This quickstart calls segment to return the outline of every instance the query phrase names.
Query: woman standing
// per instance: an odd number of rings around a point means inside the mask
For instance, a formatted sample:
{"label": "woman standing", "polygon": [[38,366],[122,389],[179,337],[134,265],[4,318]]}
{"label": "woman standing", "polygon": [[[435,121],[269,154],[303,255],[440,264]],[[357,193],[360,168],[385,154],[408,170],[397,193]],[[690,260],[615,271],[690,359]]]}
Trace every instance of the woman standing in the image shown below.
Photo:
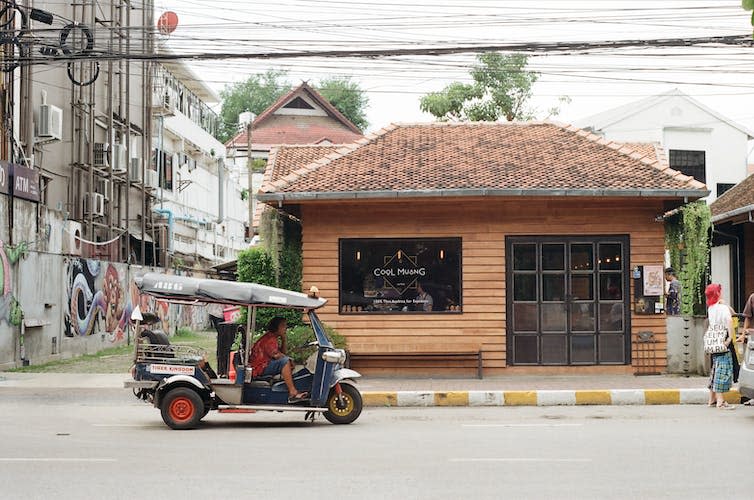
{"label": "woman standing", "polygon": [[[733,380],[733,363],[730,350],[724,352],[711,354],[712,363],[709,387],[710,394],[709,399],[709,406],[715,405],[720,409],[731,409],[735,408],[724,400],[723,393],[730,390]],[[722,289],[720,284],[710,284],[705,288],[706,301],[708,308],[708,319],[709,327],[725,328],[728,333],[725,342],[726,347],[730,345],[733,325],[729,306],[720,302]]]}

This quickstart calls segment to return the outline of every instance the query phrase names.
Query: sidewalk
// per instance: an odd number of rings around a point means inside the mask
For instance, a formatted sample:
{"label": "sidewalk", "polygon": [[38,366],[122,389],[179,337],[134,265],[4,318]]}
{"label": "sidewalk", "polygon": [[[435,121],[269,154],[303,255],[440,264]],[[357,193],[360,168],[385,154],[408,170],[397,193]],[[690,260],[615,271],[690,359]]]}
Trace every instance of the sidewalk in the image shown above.
{"label": "sidewalk", "polygon": [[[666,375],[652,376],[616,375],[602,376],[594,375],[576,376],[504,376],[481,379],[461,378],[381,378],[365,377],[358,380],[358,385],[363,395],[365,406],[482,406],[623,405],[662,404],[706,404],[708,399],[707,377]],[[3,388],[40,388],[121,389],[129,374],[12,373],[0,371],[0,395]],[[735,390],[726,394],[726,399],[734,404],[740,401],[740,394]]]}

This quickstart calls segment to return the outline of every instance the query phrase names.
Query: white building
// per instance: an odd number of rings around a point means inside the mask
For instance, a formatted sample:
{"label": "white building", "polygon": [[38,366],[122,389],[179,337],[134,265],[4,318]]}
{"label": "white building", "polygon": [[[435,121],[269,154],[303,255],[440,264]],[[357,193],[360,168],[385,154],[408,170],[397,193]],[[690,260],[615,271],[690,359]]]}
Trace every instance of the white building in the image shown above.
{"label": "white building", "polygon": [[624,105],[575,122],[576,125],[602,135],[610,140],[629,143],[659,143],[666,154],[671,168],[681,171],[705,183],[712,193],[706,198],[709,204],[723,193],[747,177],[748,142],[754,138],[754,133],[741,125],[734,122],[678,90],[674,90]]}
{"label": "white building", "polygon": [[247,247],[245,230],[248,217],[248,192],[239,178],[239,171],[226,161],[226,147],[213,136],[217,129],[219,117],[207,104],[219,102],[219,96],[182,62],[169,62],[156,67],[152,100],[155,119],[152,138],[153,152],[150,171],[154,178],[150,182],[157,186],[153,210],[166,228],[167,252],[171,257],[172,264],[204,269],[225,261],[235,259],[239,251]]}

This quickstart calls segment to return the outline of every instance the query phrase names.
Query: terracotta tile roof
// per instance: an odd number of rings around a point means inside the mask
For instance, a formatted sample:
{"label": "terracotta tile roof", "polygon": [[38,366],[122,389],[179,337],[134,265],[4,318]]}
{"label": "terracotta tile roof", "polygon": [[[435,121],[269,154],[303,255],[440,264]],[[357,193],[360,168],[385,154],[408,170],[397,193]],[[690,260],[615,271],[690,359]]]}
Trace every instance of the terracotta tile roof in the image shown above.
{"label": "terracotta tile roof", "polygon": [[[263,185],[288,175],[302,166],[313,162],[343,147],[343,145],[287,145],[279,147],[274,147],[271,151],[263,178]],[[257,203],[253,217],[252,228],[258,228],[261,221],[262,214],[269,207],[262,203]]]}
{"label": "terracotta tile roof", "polygon": [[754,175],[749,175],[748,177],[716,199],[710,206],[713,219],[717,219],[716,222],[720,222],[726,220],[728,215],[740,209],[742,210],[747,209],[754,211]]}
{"label": "terracotta tile roof", "polygon": [[[269,149],[272,145],[287,144],[316,144],[326,139],[332,144],[351,142],[363,136],[360,130],[315,89],[310,86],[305,81],[302,84],[285,94],[253,120],[252,129],[252,149]],[[309,125],[304,121],[296,126],[272,127],[264,127],[265,123],[277,110],[302,93],[306,94],[313,100],[333,119],[338,123],[341,127],[327,127],[319,125]],[[235,145],[245,147],[247,143],[247,135],[245,129],[226,143],[227,148]]]}
{"label": "terracotta tile roof", "polygon": [[[273,146],[285,144],[302,144],[309,145],[327,142],[334,144],[350,143],[362,138],[362,134],[353,133],[348,129],[331,127],[316,123],[308,123],[304,120],[300,120],[295,124],[281,124],[252,130],[252,150],[270,150]],[[245,130],[226,144],[230,147],[234,146],[246,149],[247,142]]]}
{"label": "terracotta tile roof", "polygon": [[[262,187],[260,199],[280,199],[270,194],[326,194],[332,198],[360,192],[403,192],[407,196],[420,191],[453,191],[459,194],[490,195],[492,190],[502,194],[633,194],[637,193],[667,196],[705,196],[707,191],[703,184],[670,168],[657,158],[657,147],[639,152],[622,144],[614,143],[576,127],[544,122],[523,123],[444,123],[393,125],[342,148],[322,159],[306,164],[284,177],[275,176]],[[297,196],[284,196],[291,200]]]}

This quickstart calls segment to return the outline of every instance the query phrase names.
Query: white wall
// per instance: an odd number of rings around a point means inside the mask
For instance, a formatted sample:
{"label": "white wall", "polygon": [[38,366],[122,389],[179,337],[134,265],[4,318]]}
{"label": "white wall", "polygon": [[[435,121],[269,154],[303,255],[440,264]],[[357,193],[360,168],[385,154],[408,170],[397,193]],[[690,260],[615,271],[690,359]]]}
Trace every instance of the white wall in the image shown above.
{"label": "white wall", "polygon": [[670,96],[651,107],[638,111],[632,115],[601,129],[607,139],[622,142],[661,142],[666,154],[670,149],[705,150],[706,158],[707,185],[711,192],[707,199],[710,203],[716,199],[717,183],[727,183],[736,184],[745,178],[747,174],[748,139],[745,133],[712,115],[682,96]]}
{"label": "white wall", "polygon": [[[245,184],[233,167],[224,160],[226,152],[224,145],[177,110],[174,115],[165,117],[162,138],[159,137],[159,125],[155,127],[157,135],[153,142],[155,146],[172,153],[188,153],[196,145],[202,150],[192,155],[196,162],[196,168],[190,169],[187,164],[173,166],[173,189],[158,189],[155,207],[171,210],[175,218],[173,250],[176,254],[195,255],[217,263],[235,259],[238,252],[248,246],[245,241],[245,229],[248,218],[248,202],[241,198]],[[218,158],[222,158],[223,177],[222,222],[216,223],[220,217],[220,187]],[[207,223],[214,223],[208,228]]]}

